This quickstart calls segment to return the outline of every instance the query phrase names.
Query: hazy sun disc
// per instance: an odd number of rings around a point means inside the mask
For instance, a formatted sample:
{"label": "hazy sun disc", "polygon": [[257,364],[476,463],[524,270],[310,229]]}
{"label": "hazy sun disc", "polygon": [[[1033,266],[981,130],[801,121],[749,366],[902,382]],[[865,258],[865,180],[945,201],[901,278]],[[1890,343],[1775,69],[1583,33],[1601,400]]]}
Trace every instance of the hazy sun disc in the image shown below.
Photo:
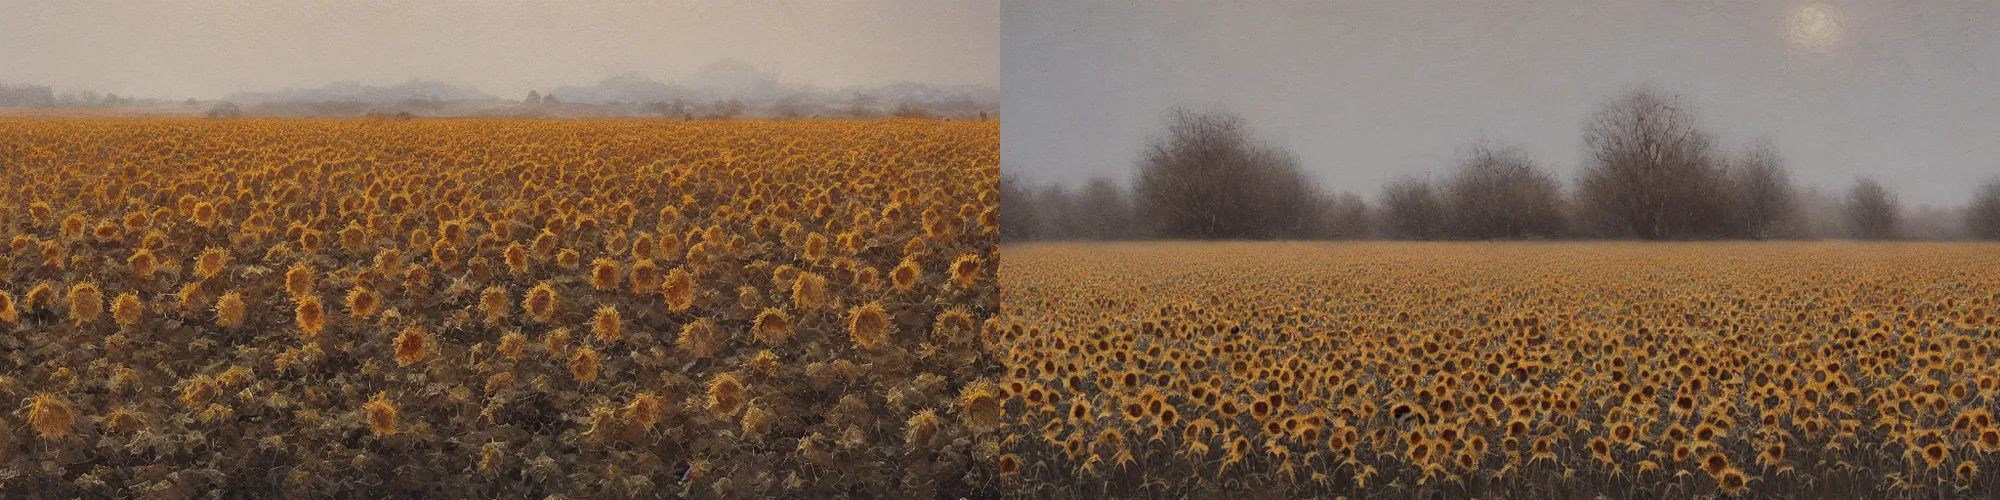
{"label": "hazy sun disc", "polygon": [[1792,16],[1789,28],[1790,41],[1800,49],[1817,52],[1829,50],[1841,39],[1844,31],[1843,20],[1833,7],[1824,5],[1810,5],[1800,9]]}

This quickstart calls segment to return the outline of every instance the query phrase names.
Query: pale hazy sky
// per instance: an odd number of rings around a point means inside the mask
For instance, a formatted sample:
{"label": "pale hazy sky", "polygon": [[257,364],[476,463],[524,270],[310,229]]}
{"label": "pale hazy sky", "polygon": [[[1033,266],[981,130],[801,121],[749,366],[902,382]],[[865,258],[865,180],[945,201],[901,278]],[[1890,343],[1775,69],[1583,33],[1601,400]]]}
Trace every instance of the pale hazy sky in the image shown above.
{"label": "pale hazy sky", "polygon": [[1733,153],[1761,135],[1772,139],[1802,186],[1844,190],[1857,175],[1872,174],[1901,194],[1905,204],[1957,204],[1969,199],[1973,181],[2000,173],[2000,3],[1992,0],[1522,1],[1156,2],[1134,3],[1007,0],[1002,10],[1003,169],[1041,181],[1079,182],[1097,175],[1127,183],[1136,160],[1172,105],[1227,108],[1244,116],[1261,135],[1293,150],[1324,187],[1376,197],[1381,186],[1403,172],[1443,172],[1469,143],[1482,139],[1518,145],[1568,181],[1582,159],[1581,127],[1598,105],[1630,85],[1647,84],[1683,95],[1726,151]]}
{"label": "pale hazy sky", "polygon": [[779,74],[781,80],[832,88],[902,82],[998,85],[999,0],[946,0],[462,1],[337,1],[261,0],[252,2],[133,0],[128,1],[0,0],[0,82],[43,84],[145,97],[214,99],[230,92],[315,87],[338,80],[389,86],[415,77],[465,85],[508,99],[566,84],[588,85],[609,76],[635,71],[670,82],[714,61],[730,57]]}

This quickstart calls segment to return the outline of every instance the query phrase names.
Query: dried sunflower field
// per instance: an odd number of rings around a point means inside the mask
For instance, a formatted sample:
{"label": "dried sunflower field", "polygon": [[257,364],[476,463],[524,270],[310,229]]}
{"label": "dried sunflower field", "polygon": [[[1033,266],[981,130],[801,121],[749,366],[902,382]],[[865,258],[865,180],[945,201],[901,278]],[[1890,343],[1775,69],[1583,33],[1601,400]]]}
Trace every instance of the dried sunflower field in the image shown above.
{"label": "dried sunflower field", "polygon": [[540,498],[976,495],[999,475],[1000,360],[980,346],[996,337],[998,123],[964,121],[352,120],[0,119],[0,324],[0,498],[401,497]]}
{"label": "dried sunflower field", "polygon": [[2000,487],[2000,428],[1994,413],[2000,387],[2000,248],[1990,244],[1797,243],[1646,244],[1235,243],[1053,244],[1009,245],[1001,271],[1005,330],[994,350],[1005,351],[1006,429],[999,466],[1008,487],[1033,496],[1173,498],[1181,496],[1495,498],[1990,498]]}

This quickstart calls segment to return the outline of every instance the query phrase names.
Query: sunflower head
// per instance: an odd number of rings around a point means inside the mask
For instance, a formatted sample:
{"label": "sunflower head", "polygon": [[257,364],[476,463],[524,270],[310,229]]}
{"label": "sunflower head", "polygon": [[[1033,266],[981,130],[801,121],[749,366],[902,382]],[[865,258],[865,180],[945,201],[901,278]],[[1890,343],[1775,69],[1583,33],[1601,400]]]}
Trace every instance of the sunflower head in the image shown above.
{"label": "sunflower head", "polygon": [[954,260],[950,268],[950,274],[951,280],[963,288],[971,288],[979,281],[982,261],[977,254],[965,254]]}
{"label": "sunflower head", "polygon": [[17,323],[19,320],[19,312],[14,297],[3,290],[0,290],[0,322],[9,323]]}
{"label": "sunflower head", "polygon": [[628,279],[633,294],[645,294],[660,290],[664,276],[660,268],[653,260],[641,258],[632,265],[628,273]]}
{"label": "sunflower head", "polygon": [[426,330],[420,325],[412,325],[403,329],[394,339],[394,358],[398,365],[405,367],[424,360],[430,347],[430,338]]}
{"label": "sunflower head", "polygon": [[727,333],[718,328],[706,318],[700,318],[685,324],[676,342],[677,347],[699,358],[714,357],[722,351],[728,339]]}
{"label": "sunflower head", "polygon": [[622,339],[622,324],[620,314],[616,307],[611,305],[604,305],[597,310],[592,323],[592,332],[599,342],[608,344],[617,342]]}
{"label": "sunflower head", "polygon": [[1004,416],[1004,401],[985,384],[977,384],[965,390],[960,396],[960,403],[967,428],[975,432],[986,432],[996,429],[1002,424]]}
{"label": "sunflower head", "polygon": [[160,265],[159,258],[151,250],[142,248],[131,255],[126,261],[134,273],[142,279],[149,280],[159,269]]}
{"label": "sunflower head", "polygon": [[27,409],[27,417],[30,425],[43,439],[59,439],[69,435],[76,420],[75,411],[67,402],[49,393],[39,393],[30,402]]}
{"label": "sunflower head", "polygon": [[389,402],[385,391],[379,393],[363,406],[366,416],[367,424],[376,437],[393,436],[397,431],[397,408]]}
{"label": "sunflower head", "polygon": [[307,339],[316,339],[326,326],[326,318],[321,301],[318,297],[309,295],[299,298],[295,310],[295,323]]}
{"label": "sunflower head", "polygon": [[868,350],[878,350],[887,347],[892,325],[890,318],[880,302],[872,302],[866,305],[855,308],[849,312],[848,327],[851,339],[857,347]]}
{"label": "sunflower head", "polygon": [[288,295],[295,298],[302,297],[312,293],[314,289],[314,272],[302,262],[292,266],[285,275],[285,289]]}
{"label": "sunflower head", "polygon": [[826,279],[819,274],[808,272],[799,272],[792,284],[792,298],[795,309],[801,311],[813,311],[831,306],[829,298],[829,292]]}
{"label": "sunflower head", "polygon": [[530,290],[523,302],[523,310],[530,319],[538,323],[549,323],[553,320],[557,310],[558,296],[550,281],[542,281]]}
{"label": "sunflower head", "polygon": [[733,417],[748,401],[748,395],[745,387],[739,378],[731,373],[721,373],[712,378],[708,384],[707,391],[707,406],[712,413],[720,417]]}
{"label": "sunflower head", "polygon": [[130,329],[139,323],[143,314],[144,308],[136,293],[130,292],[121,293],[113,302],[111,309],[114,322],[122,328]]}
{"label": "sunflower head", "polygon": [[382,301],[381,296],[363,285],[356,285],[346,296],[346,303],[351,315],[355,318],[360,319],[370,318],[379,312]]}
{"label": "sunflower head", "polygon": [[768,346],[774,347],[784,345],[791,337],[793,329],[792,318],[782,310],[775,308],[765,308],[755,319],[752,327],[754,335],[758,341]]}
{"label": "sunflower head", "polygon": [[101,291],[94,282],[83,282],[71,287],[67,295],[70,308],[70,316],[76,324],[81,325],[94,322],[102,315],[104,298]]}
{"label": "sunflower head", "polygon": [[914,448],[928,447],[933,442],[941,427],[941,420],[933,410],[926,409],[919,412],[908,419],[905,428],[905,435],[906,444]]}
{"label": "sunflower head", "polygon": [[600,360],[598,352],[587,346],[579,348],[571,355],[568,366],[574,380],[580,384],[587,384],[597,379]]}
{"label": "sunflower head", "polygon": [[673,312],[685,312],[693,306],[697,290],[693,275],[682,267],[676,267],[665,276],[661,289],[665,298],[669,310]]}
{"label": "sunflower head", "polygon": [[1742,470],[1734,467],[1728,467],[1715,475],[1718,484],[1718,488],[1724,492],[1733,495],[1740,494],[1747,491],[1747,486],[1748,478]]}
{"label": "sunflower head", "polygon": [[246,304],[241,294],[237,292],[229,292],[221,296],[216,302],[215,309],[218,325],[227,328],[238,328],[244,324],[247,314]]}
{"label": "sunflower head", "polygon": [[609,291],[617,288],[621,277],[621,273],[617,262],[609,259],[598,259],[593,262],[590,276],[592,287],[598,291]]}

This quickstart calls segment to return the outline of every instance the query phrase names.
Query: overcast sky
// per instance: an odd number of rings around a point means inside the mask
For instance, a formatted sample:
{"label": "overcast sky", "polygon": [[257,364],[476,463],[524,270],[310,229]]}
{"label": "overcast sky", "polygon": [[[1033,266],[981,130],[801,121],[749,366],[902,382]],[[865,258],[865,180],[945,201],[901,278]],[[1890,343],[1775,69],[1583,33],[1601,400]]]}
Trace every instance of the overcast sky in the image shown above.
{"label": "overcast sky", "polygon": [[509,99],[564,84],[586,85],[616,74],[636,71],[662,80],[675,80],[711,62],[729,57],[778,74],[784,82],[812,83],[823,88],[907,82],[998,85],[999,0],[795,0],[629,1],[360,1],[261,0],[252,2],[185,0],[0,0],[0,83],[34,83],[146,97],[216,98],[231,92],[315,87],[338,80],[389,86],[415,77],[465,85]]}
{"label": "overcast sky", "polygon": [[1629,86],[1647,84],[1683,95],[1721,145],[1732,153],[1762,135],[1771,138],[1803,186],[1843,190],[1859,175],[1875,175],[1910,204],[1958,204],[1970,198],[1972,181],[2000,173],[2000,3],[1991,0],[1527,1],[1152,2],[1132,3],[1008,0],[1002,7],[1003,169],[1041,181],[1079,182],[1097,175],[1129,184],[1130,170],[1171,107],[1225,108],[1243,115],[1262,136],[1295,152],[1324,187],[1376,197],[1381,186],[1404,172],[1442,172],[1475,140],[1516,145],[1569,181],[1582,158],[1581,127],[1597,106]]}

